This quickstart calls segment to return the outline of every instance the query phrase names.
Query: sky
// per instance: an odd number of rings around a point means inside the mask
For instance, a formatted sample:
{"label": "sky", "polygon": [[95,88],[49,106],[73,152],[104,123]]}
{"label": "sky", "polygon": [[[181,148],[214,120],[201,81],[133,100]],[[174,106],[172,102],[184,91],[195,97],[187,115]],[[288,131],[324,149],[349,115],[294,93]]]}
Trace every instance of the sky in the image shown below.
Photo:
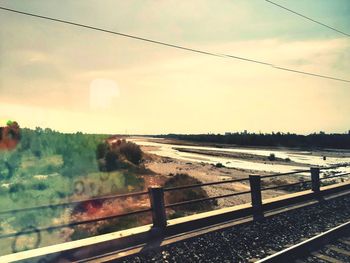
{"label": "sky", "polygon": [[[171,48],[104,33],[12,13],[0,10],[0,120],[14,119],[23,127],[46,127],[65,132],[148,134],[183,133],[221,133],[247,130],[251,132],[292,132],[304,134],[321,131],[345,133],[350,129],[350,83],[307,76],[278,70],[271,67],[233,59],[215,57]],[[189,1],[167,0],[140,1],[40,0],[24,1],[20,0],[0,1],[0,6],[71,21],[202,50],[265,61],[276,65],[350,80],[350,38],[311,22],[261,0],[193,0]],[[350,34],[350,0],[275,0],[275,2]]]}

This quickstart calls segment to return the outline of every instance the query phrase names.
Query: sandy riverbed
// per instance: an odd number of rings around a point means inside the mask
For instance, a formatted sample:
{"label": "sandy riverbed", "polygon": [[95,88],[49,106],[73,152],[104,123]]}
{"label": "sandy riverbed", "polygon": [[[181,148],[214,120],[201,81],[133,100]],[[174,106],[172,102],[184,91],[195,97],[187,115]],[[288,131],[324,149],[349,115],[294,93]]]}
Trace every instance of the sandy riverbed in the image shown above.
{"label": "sandy riverbed", "polygon": [[[147,186],[157,182],[161,185],[168,178],[178,173],[185,173],[195,178],[204,183],[226,180],[247,178],[252,174],[257,174],[262,176],[275,173],[288,172],[299,170],[308,170],[312,163],[317,163],[322,166],[330,166],[325,162],[323,157],[327,155],[327,161],[331,163],[333,159],[339,162],[345,162],[350,159],[350,150],[334,150],[330,149],[318,150],[302,150],[293,148],[269,147],[243,147],[223,144],[190,142],[172,139],[140,137],[136,137],[131,140],[140,143],[142,149],[145,154],[145,166],[154,173],[151,180],[145,175]],[[231,183],[207,186],[203,187],[207,192],[209,196],[217,196],[250,190],[249,181],[245,181],[238,183]],[[302,174],[296,174],[266,179],[262,179],[262,187],[277,186],[311,180],[309,172]],[[236,205],[250,202],[250,193],[229,198],[218,199],[218,203],[220,207]],[[295,189],[279,189],[263,191],[263,198],[265,199],[293,192],[298,191],[298,184]],[[215,162],[208,162],[208,158],[221,161],[224,167],[217,167]],[[270,169],[268,173],[263,169],[249,169],[249,167],[256,168],[262,165]],[[274,160],[269,160],[268,155],[274,152],[276,155]],[[191,158],[186,158],[180,153],[191,154]],[[240,166],[241,162],[249,165]],[[327,173],[330,174],[334,171],[328,170]],[[272,166],[275,172],[271,172]]]}
{"label": "sandy riverbed", "polygon": [[[204,183],[234,179],[248,178],[250,174],[258,174],[255,172],[257,171],[223,167],[221,168],[215,167],[215,165],[198,162],[190,162],[168,157],[162,157],[148,152],[155,149],[154,146],[141,146],[142,150],[146,153],[145,164],[146,168],[156,173],[155,178],[159,177],[162,182],[164,177],[170,177],[178,173],[185,173],[199,180]],[[209,196],[218,196],[238,192],[249,191],[250,189],[248,180],[247,182],[222,184],[218,185],[206,186],[204,188],[207,192]],[[219,207],[223,207],[241,204],[250,202],[250,194],[246,194],[230,198],[217,199]],[[271,198],[286,193],[285,191],[279,190],[264,191],[264,198]],[[296,176],[287,176],[276,182],[282,184],[293,183],[299,181]],[[258,175],[267,175],[267,172],[259,172]],[[270,179],[265,184],[265,186],[272,184]],[[152,179],[156,182],[158,180]]]}

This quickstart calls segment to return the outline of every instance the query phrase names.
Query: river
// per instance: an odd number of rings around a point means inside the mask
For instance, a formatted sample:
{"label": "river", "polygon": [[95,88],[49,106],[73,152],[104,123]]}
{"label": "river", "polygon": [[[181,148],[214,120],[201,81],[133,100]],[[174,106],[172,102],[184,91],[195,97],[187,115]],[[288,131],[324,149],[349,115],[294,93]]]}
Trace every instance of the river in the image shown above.
{"label": "river", "polygon": [[[130,140],[141,146],[155,146],[154,150],[150,150],[149,152],[160,156],[173,158],[193,162],[201,162],[213,164],[221,163],[227,167],[252,170],[272,172],[276,173],[287,172],[303,169],[305,169],[305,166],[294,164],[276,164],[269,162],[264,163],[234,158],[213,156],[196,153],[181,152],[175,148],[205,150],[225,152],[230,152],[251,154],[268,157],[272,153],[278,158],[284,159],[288,158],[293,162],[310,165],[319,166],[329,166],[341,163],[350,163],[350,157],[329,157],[327,157],[324,161],[323,156],[315,155],[315,152],[294,150],[290,149],[275,149],[258,147],[259,149],[255,148],[239,147],[222,148],[203,146],[192,146],[163,143],[158,142],[162,140],[158,138],[154,141],[150,138],[135,137]],[[338,171],[350,172],[350,167],[341,167]],[[339,150],[334,150],[334,152],[339,153]],[[349,156],[350,152],[346,151],[348,156]]]}

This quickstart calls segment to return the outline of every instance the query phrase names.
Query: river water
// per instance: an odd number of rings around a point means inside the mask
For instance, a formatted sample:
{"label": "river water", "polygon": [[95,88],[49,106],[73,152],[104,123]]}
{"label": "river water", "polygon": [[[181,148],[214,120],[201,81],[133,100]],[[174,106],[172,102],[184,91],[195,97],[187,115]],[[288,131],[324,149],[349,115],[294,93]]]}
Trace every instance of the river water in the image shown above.
{"label": "river water", "polygon": [[[193,146],[169,144],[158,142],[162,140],[157,137],[157,141],[152,141],[152,138],[132,138],[131,140],[141,146],[155,146],[154,150],[150,150],[149,152],[160,156],[173,158],[191,162],[201,162],[213,164],[221,163],[227,167],[252,170],[278,173],[289,172],[302,169],[305,169],[305,166],[294,164],[275,164],[270,162],[262,163],[234,158],[213,156],[196,153],[181,152],[175,148],[205,150],[225,152],[230,152],[252,154],[267,157],[272,153],[278,158],[284,159],[288,158],[292,161],[303,164],[318,166],[328,166],[337,164],[350,162],[350,157],[328,157],[324,160],[322,156],[316,155],[310,151],[302,151],[287,149],[272,149],[259,147],[259,149],[242,147],[226,148],[222,148],[203,146]],[[338,171],[350,172],[350,167],[341,167]],[[341,153],[338,149],[333,152]],[[346,151],[348,156],[350,152]]]}

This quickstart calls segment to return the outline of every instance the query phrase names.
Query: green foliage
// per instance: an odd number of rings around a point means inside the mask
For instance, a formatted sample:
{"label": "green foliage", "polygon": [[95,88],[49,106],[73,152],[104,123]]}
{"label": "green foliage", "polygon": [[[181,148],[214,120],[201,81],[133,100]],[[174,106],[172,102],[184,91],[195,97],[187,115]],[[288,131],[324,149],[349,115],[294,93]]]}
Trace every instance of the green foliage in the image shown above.
{"label": "green foliage", "polygon": [[37,225],[39,220],[38,213],[36,212],[27,212],[17,215],[16,217],[12,225],[13,225],[19,229],[22,229],[29,226],[33,226]]}
{"label": "green foliage", "polygon": [[[73,196],[72,182],[74,178],[88,173],[92,171],[97,173],[98,169],[95,154],[97,145],[103,141],[106,135],[89,135],[80,133],[72,134],[64,134],[48,129],[37,128],[33,130],[25,128],[21,130],[21,139],[15,150],[0,152],[0,211],[45,205],[67,201],[67,198]],[[9,214],[6,218],[6,223],[19,230],[26,226],[32,225],[39,226],[48,225],[52,224],[52,219],[61,216],[64,208],[54,209],[43,209],[34,213]]]}
{"label": "green foliage", "polygon": [[4,196],[8,194],[9,192],[7,188],[5,187],[0,186],[0,196]]}
{"label": "green foliage", "polygon": [[11,172],[6,161],[2,159],[2,161],[0,161],[0,181],[2,180],[11,178]]}
{"label": "green foliage", "polygon": [[18,169],[21,161],[20,152],[17,150],[13,150],[15,151],[0,152],[0,180],[3,179],[9,179],[13,177]]}
{"label": "green foliage", "polygon": [[25,186],[21,183],[15,183],[11,185],[10,184],[9,193],[17,193],[25,190]]}
{"label": "green foliage", "polygon": [[[106,135],[95,135],[79,133],[71,134],[64,134],[48,129],[37,128],[33,130],[23,128],[21,132],[21,140],[16,149],[11,151],[0,152],[0,211],[30,207],[50,205],[83,198],[142,190],[144,185],[144,180],[131,172],[120,171],[120,168],[137,167],[131,163],[140,164],[142,153],[138,146],[124,141],[125,145],[116,151],[110,151],[108,146],[105,142]],[[27,212],[8,214],[2,222],[0,227],[11,228],[15,231],[19,231],[27,226],[43,227],[53,224],[53,219],[66,220],[67,207],[50,207],[33,212]],[[80,179],[84,184],[85,192],[79,195],[75,192],[74,185]],[[118,170],[113,172],[100,172],[98,165],[97,158],[105,165],[107,159],[109,171]],[[115,229],[122,229],[126,226],[137,224],[129,219],[125,221],[121,220]],[[78,237],[86,236],[86,233],[77,231],[74,235]],[[101,229],[101,232],[108,231],[108,226],[105,230]]]}
{"label": "green foliage", "polygon": [[42,191],[48,188],[49,187],[46,183],[42,182],[37,182],[33,183],[31,187],[33,190],[37,190]]}
{"label": "green foliage", "polygon": [[129,187],[131,186],[132,187],[134,191],[141,191],[143,189],[144,183],[144,179],[140,177],[134,176],[136,175],[129,173],[125,173],[127,174],[124,174],[125,181],[125,185]]}
{"label": "green foliage", "polygon": [[70,177],[79,176],[91,172],[98,171],[96,156],[96,148],[104,139],[106,135],[89,135],[80,133],[72,134],[65,134],[54,131],[50,129],[42,129],[38,127],[34,130],[30,130],[25,128],[21,130],[21,141],[15,150],[0,153],[0,180],[8,180],[14,177],[18,179],[28,178],[37,174],[43,174],[60,173]]}

